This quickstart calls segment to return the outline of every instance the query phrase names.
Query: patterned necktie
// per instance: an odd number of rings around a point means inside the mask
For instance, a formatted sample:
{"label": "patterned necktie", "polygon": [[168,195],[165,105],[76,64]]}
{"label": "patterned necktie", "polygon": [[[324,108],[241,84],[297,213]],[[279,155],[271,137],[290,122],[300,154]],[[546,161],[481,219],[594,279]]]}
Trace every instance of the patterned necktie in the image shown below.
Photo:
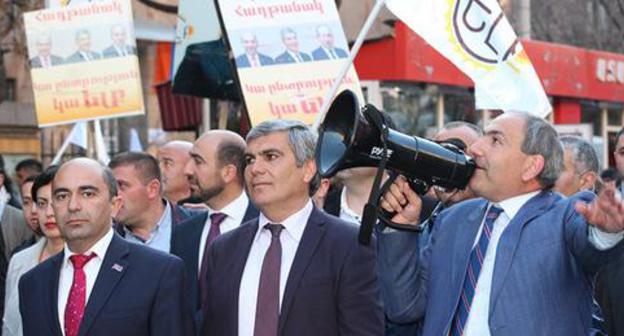
{"label": "patterned necktie", "polygon": [[477,243],[473,248],[470,255],[468,267],[464,278],[462,290],[457,309],[455,313],[450,332],[450,336],[457,336],[462,335],[469,315],[471,306],[474,296],[481,269],[491,236],[493,225],[503,209],[492,204],[486,215],[481,234]]}
{"label": "patterned necktie", "polygon": [[208,257],[208,253],[209,249],[213,242],[220,234],[220,226],[227,217],[227,215],[219,212],[215,212],[210,215],[210,219],[211,219],[209,232],[207,236],[204,248],[200,270],[199,281],[200,295],[202,306],[204,306],[205,294],[205,285],[207,274]]}
{"label": "patterned necktie", "polygon": [[254,332],[254,336],[277,336],[278,330],[279,313],[280,291],[280,275],[282,250],[280,240],[280,234],[284,228],[281,224],[268,224],[263,227],[270,231],[272,236],[270,245],[265,255],[262,266],[259,284],[257,300]]}
{"label": "patterned necktie", "polygon": [[329,58],[334,59],[336,59],[337,58],[333,48],[329,49],[331,57]]}
{"label": "patterned necktie", "polygon": [[88,256],[84,255],[75,255],[68,257],[74,266],[74,273],[72,285],[69,294],[64,314],[64,322],[65,336],[74,336],[78,335],[79,328],[83,317],[86,297],[86,276],[83,268],[86,263],[96,256],[94,252]]}

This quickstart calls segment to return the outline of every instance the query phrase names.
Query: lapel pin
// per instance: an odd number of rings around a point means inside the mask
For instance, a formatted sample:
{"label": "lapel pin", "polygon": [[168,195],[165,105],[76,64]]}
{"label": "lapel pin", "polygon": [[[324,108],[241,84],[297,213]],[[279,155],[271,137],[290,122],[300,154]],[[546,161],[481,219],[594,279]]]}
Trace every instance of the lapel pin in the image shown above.
{"label": "lapel pin", "polygon": [[123,270],[123,266],[120,265],[116,263],[112,266],[112,269],[118,272],[122,272]]}

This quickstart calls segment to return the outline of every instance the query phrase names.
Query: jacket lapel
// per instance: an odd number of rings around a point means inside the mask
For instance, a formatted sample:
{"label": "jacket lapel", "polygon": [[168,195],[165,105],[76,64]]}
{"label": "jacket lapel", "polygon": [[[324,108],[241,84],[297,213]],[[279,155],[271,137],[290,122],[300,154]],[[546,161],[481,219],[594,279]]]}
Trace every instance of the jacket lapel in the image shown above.
{"label": "jacket lapel", "polygon": [[490,300],[490,313],[494,311],[496,301],[501,291],[515,254],[524,226],[535,217],[539,216],[545,211],[550,208],[557,198],[551,191],[543,191],[531,199],[524,205],[510,222],[502,234],[497,246],[495,263],[493,271]]}
{"label": "jacket lapel", "polygon": [[129,264],[126,257],[129,253],[128,243],[115,234],[107,250],[90,296],[85,308],[83,319],[80,326],[79,335],[83,336],[87,334],[94,321],[116,286],[125,273]]}
{"label": "jacket lapel", "polygon": [[63,333],[60,326],[58,308],[58,288],[60,275],[60,271],[64,257],[64,253],[62,252],[54,256],[53,256],[51,260],[53,264],[52,268],[53,272],[49,274],[51,278],[47,279],[41,279],[51,284],[51,288],[54,289],[49,291],[49,295],[45,297],[49,299],[47,312],[48,311],[52,313],[48,317],[50,320],[50,325],[52,328],[52,335],[63,335]]}
{"label": "jacket lapel", "polygon": [[293,261],[284,292],[281,311],[279,319],[279,326],[278,330],[282,330],[284,324],[287,318],[295,293],[304,274],[311,260],[320,241],[325,233],[324,222],[322,213],[315,207],[314,207],[304,230],[303,234]]}
{"label": "jacket lapel", "polygon": [[488,203],[487,201],[483,201],[475,210],[470,212],[465,222],[459,223],[455,223],[458,225],[467,226],[466,230],[456,230],[455,242],[453,250],[452,273],[452,282],[453,290],[456,290],[458,298],[467,269],[470,255],[478,232],[482,223]]}
{"label": "jacket lapel", "polygon": [[253,240],[258,229],[258,219],[241,227],[243,229],[238,244],[236,244],[234,251],[228,251],[232,257],[224,256],[230,260],[226,263],[233,266],[230,268],[231,274],[217,277],[223,279],[233,279],[232,285],[233,287],[229,292],[232,296],[229,298],[233,304],[228,305],[229,311],[229,316],[235,317],[228,320],[233,324],[229,326],[228,330],[232,330],[232,334],[234,335],[238,334],[238,319],[240,286],[244,269],[247,261]]}

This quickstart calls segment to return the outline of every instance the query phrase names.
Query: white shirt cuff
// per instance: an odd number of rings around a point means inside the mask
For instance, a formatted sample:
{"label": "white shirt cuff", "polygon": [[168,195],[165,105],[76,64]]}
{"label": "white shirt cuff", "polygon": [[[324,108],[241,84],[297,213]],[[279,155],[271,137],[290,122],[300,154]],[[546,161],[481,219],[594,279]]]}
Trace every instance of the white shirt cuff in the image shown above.
{"label": "white shirt cuff", "polygon": [[619,232],[615,233],[609,233],[601,230],[591,225],[590,224],[588,238],[591,244],[595,247],[600,250],[606,250],[612,248],[624,238],[624,231]]}

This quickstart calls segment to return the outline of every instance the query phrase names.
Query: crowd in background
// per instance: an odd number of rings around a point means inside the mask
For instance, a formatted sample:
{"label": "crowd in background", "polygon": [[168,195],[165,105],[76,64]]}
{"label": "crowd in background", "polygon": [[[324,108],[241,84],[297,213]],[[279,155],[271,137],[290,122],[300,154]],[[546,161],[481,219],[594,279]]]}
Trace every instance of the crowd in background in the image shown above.
{"label": "crowd in background", "polygon": [[439,334],[460,335],[624,335],[624,260],[623,247],[624,212],[620,203],[624,170],[624,129],[616,136],[615,167],[602,171],[592,145],[579,137],[558,137],[550,125],[529,115],[509,113],[495,119],[484,129],[465,122],[450,122],[432,138],[436,142],[453,144],[474,158],[478,169],[465,191],[432,187],[426,195],[416,195],[403,178],[397,179],[380,204],[395,214],[392,220],[418,228],[405,232],[377,224],[371,246],[358,243],[358,227],[374,181],[376,167],[347,168],[331,179],[319,178],[314,161],[317,134],[299,122],[277,120],[257,124],[246,137],[224,130],[209,130],[193,142],[170,141],[159,148],[155,157],[142,151],[116,154],[106,166],[85,158],[72,159],[59,166],[45,167],[35,159],[19,161],[14,172],[7,172],[0,161],[0,284],[2,288],[3,335],[429,335]]}

